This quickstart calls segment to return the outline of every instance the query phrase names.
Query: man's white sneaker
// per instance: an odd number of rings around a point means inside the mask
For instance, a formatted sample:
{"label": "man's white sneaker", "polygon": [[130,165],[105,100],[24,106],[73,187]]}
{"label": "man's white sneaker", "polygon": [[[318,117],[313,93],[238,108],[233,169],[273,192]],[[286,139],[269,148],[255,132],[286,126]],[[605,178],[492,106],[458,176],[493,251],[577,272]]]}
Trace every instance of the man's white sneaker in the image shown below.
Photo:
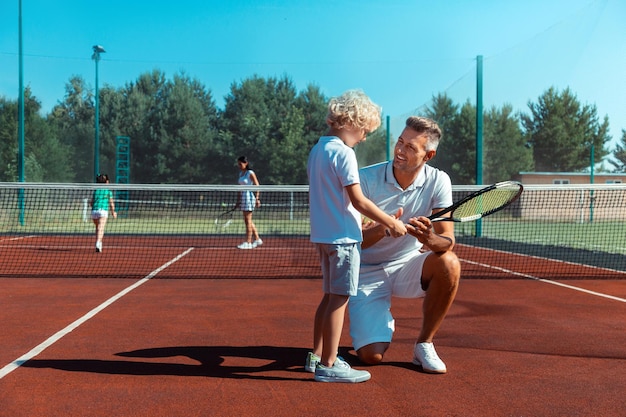
{"label": "man's white sneaker", "polygon": [[260,239],[258,239],[253,242],[252,241],[252,245],[255,249],[258,245],[259,246],[263,244],[263,241]]}
{"label": "man's white sneaker", "polygon": [[237,246],[240,249],[253,249],[254,247],[252,243],[248,242],[244,242]]}
{"label": "man's white sneaker", "polygon": [[425,343],[415,343],[414,350],[413,364],[421,366],[424,372],[436,374],[443,374],[447,372],[446,365],[438,356],[432,343],[423,342]]}

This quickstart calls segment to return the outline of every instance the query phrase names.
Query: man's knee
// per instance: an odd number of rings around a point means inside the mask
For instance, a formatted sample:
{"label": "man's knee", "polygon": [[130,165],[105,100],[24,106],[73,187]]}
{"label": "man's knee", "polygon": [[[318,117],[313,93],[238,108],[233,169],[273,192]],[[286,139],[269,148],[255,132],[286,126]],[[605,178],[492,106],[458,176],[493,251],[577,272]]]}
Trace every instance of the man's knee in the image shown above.
{"label": "man's knee", "polygon": [[457,281],[460,277],[461,267],[460,262],[458,258],[454,252],[449,251],[442,254],[440,258],[442,267],[446,274]]}
{"label": "man's knee", "polygon": [[447,282],[453,290],[458,285],[461,273],[461,267],[459,259],[454,252],[448,251],[441,253],[432,253],[426,260],[423,268],[422,283],[422,288],[427,291],[431,282],[434,281],[441,283]]}
{"label": "man's knee", "polygon": [[390,343],[372,343],[374,344],[367,345],[357,350],[357,354],[359,358],[363,363],[371,365],[375,365],[381,363],[383,359],[385,351],[386,351]]}

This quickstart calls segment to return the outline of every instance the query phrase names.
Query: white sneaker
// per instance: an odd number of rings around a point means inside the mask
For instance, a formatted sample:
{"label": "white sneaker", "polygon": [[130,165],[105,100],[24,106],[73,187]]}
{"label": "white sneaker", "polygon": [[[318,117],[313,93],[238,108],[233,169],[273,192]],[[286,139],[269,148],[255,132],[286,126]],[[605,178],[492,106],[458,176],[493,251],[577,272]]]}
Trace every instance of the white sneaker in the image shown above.
{"label": "white sneaker", "polygon": [[314,381],[326,382],[354,383],[365,382],[371,378],[371,374],[366,371],[352,369],[348,363],[344,361],[341,357],[337,357],[332,367],[326,367],[318,363],[316,367]]}
{"label": "white sneaker", "polygon": [[253,249],[254,247],[252,243],[248,242],[244,242],[237,246],[240,249]]}
{"label": "white sneaker", "polygon": [[95,249],[96,247],[96,252],[102,252],[102,242],[96,242]]}
{"label": "white sneaker", "polygon": [[321,358],[311,352],[308,352],[305,364],[305,371],[312,373],[315,373],[316,367],[316,366],[321,360]]}
{"label": "white sneaker", "polygon": [[259,246],[263,244],[263,241],[260,239],[255,240],[252,244],[253,248],[257,248],[255,247]]}
{"label": "white sneaker", "polygon": [[443,374],[447,372],[446,365],[438,356],[432,343],[423,342],[425,343],[415,343],[414,350],[413,364],[422,366],[423,372],[437,374]]}

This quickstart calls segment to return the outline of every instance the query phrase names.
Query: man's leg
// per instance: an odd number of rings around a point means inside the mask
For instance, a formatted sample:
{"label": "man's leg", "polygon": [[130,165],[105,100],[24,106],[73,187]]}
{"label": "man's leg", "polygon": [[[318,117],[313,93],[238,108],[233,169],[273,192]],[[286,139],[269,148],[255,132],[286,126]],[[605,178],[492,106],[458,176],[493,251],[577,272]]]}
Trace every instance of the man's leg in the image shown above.
{"label": "man's leg", "polygon": [[457,256],[452,252],[446,252],[441,254],[430,253],[425,262],[423,267],[422,278],[422,286],[426,292],[423,304],[423,324],[417,342],[432,342],[433,339],[455,298],[459,284],[461,268]]}
{"label": "man's leg", "polygon": [[366,345],[357,350],[357,355],[361,361],[367,364],[373,365],[381,363],[383,359],[384,354],[391,343],[383,342],[371,343],[373,344]]}
{"label": "man's leg", "polygon": [[391,296],[392,289],[384,271],[379,267],[361,267],[357,295],[350,297],[349,303],[350,325],[350,334],[359,359],[363,362],[369,364],[377,364],[381,362],[386,351],[390,344],[394,329],[394,319],[390,312]]}
{"label": "man's leg", "polygon": [[[424,297],[423,306],[423,324],[417,342],[431,342],[444,319],[456,295],[460,278],[460,264],[454,252],[447,252],[442,254],[428,253],[423,263],[416,258],[414,264],[406,267],[406,270],[402,272],[403,277],[394,285],[398,296],[407,297]],[[363,346],[356,351],[361,361],[370,364],[377,364],[381,362],[386,351],[390,347],[390,342],[377,342]],[[425,292],[411,284],[416,278],[416,273],[418,277],[421,270],[421,286]]]}

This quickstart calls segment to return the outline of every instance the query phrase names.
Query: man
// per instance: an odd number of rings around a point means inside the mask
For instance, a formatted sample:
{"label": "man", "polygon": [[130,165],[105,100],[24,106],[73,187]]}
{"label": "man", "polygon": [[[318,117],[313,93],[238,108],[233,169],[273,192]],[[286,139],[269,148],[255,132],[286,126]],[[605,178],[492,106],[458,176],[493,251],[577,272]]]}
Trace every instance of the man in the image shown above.
{"label": "man", "polygon": [[395,239],[389,238],[385,226],[373,223],[364,226],[358,293],[349,300],[350,332],[355,350],[362,361],[369,364],[380,363],[391,341],[394,328],[394,320],[390,310],[392,296],[407,298],[424,298],[422,326],[414,347],[413,363],[421,366],[424,371],[430,373],[447,373],[445,363],[438,357],[432,341],[455,297],[460,279],[460,264],[456,255],[452,252],[455,242],[453,222],[441,222],[431,223],[427,216],[442,210],[452,204],[451,180],[447,174],[426,164],[435,154],[441,135],[440,127],[430,119],[412,116],[407,119],[406,125],[395,146],[393,160],[364,168],[360,172],[361,185],[364,195],[386,212],[393,213],[407,224],[407,235]]}

